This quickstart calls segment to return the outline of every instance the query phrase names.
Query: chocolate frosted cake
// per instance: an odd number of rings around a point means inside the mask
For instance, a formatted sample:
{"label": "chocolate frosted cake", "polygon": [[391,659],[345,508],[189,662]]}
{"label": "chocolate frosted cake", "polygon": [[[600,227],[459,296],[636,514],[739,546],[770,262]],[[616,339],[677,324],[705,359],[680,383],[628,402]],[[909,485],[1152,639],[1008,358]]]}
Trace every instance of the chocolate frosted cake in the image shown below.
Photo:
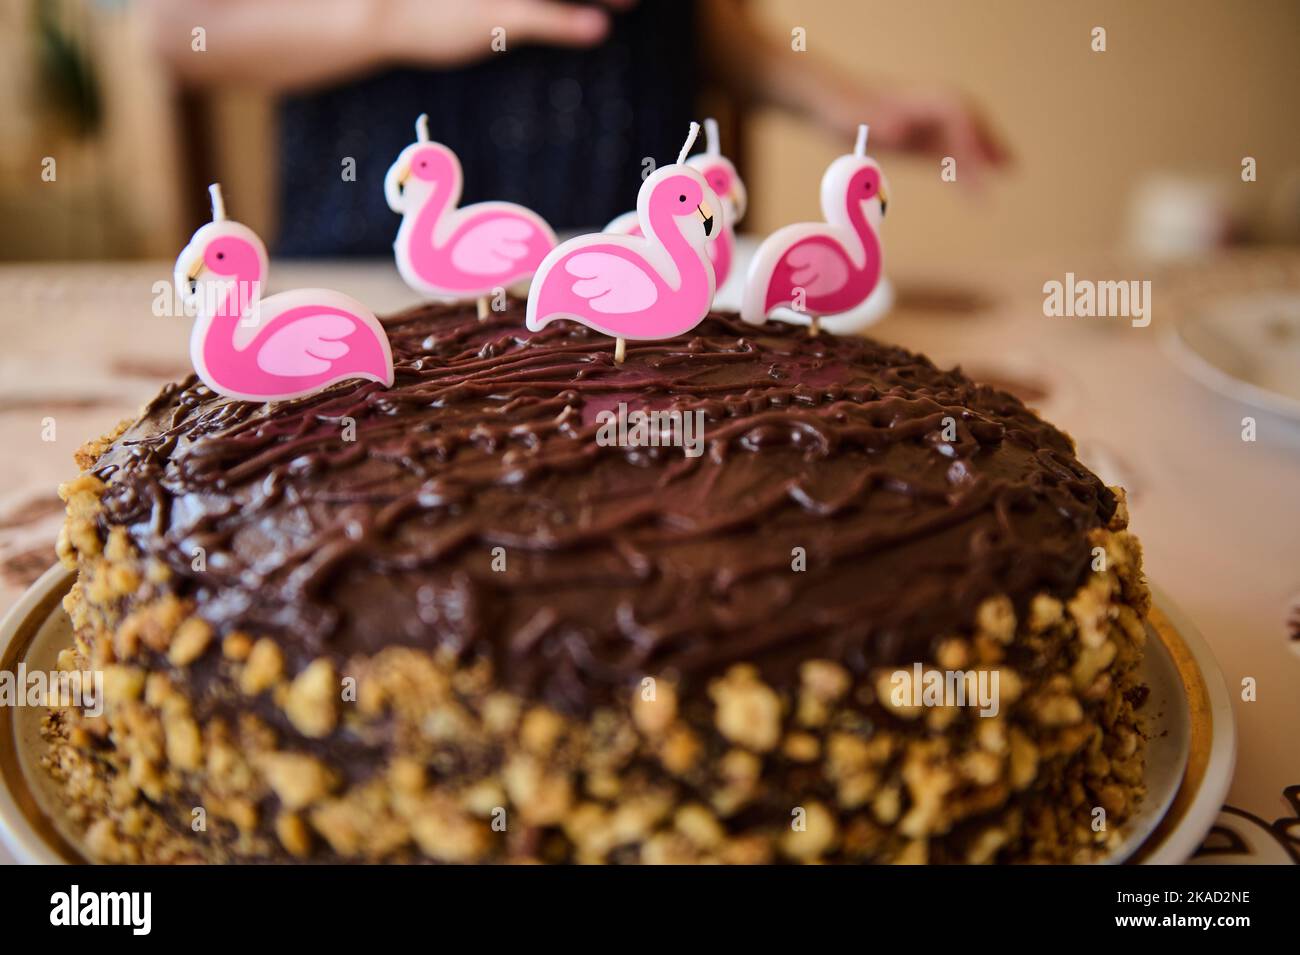
{"label": "chocolate frosted cake", "polygon": [[[526,333],[522,302],[480,323],[473,307],[422,307],[385,320],[397,369],[394,387],[352,381],[307,398],[264,405],[216,397],[193,378],[165,388],[140,417],[79,453],[84,473],[62,489],[69,511],[60,557],[79,574],[67,603],[78,637],[64,664],[104,668],[106,712],[97,719],[62,710],[51,719],[50,769],[65,784],[91,854],[104,860],[252,860],[642,862],[904,862],[1087,861],[1112,849],[1142,791],[1143,743],[1135,711],[1147,596],[1121,490],[1107,488],[1075,458],[1071,441],[1011,397],[896,347],[777,324],[753,327],[716,312],[682,339],[632,344],[619,366],[608,338],[567,321]],[[925,686],[992,686],[996,696],[979,703],[896,692],[908,677]],[[639,432],[608,424],[645,411],[670,412]],[[687,421],[703,426],[694,449],[659,439],[688,433]]]}

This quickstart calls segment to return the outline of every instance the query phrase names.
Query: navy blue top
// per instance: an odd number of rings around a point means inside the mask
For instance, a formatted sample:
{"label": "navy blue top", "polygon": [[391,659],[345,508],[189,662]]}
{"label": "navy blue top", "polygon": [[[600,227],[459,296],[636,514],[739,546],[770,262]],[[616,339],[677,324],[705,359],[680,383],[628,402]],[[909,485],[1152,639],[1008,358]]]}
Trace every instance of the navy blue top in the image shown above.
{"label": "navy blue top", "polygon": [[[492,198],[524,203],[559,231],[600,226],[619,213],[634,208],[645,156],[659,164],[674,161],[691,121],[695,88],[695,51],[690,0],[655,0],[613,17],[609,38],[599,47],[585,50],[533,47],[511,49],[464,68],[443,71],[391,70],[335,87],[285,98],[281,106],[279,254],[286,256],[336,256],[390,254],[400,219],[386,205],[383,189],[384,174],[403,148],[415,140],[414,122],[419,113],[428,112],[430,139],[446,144],[458,154],[464,171],[463,204]],[[356,160],[356,181],[342,180],[344,157]]]}

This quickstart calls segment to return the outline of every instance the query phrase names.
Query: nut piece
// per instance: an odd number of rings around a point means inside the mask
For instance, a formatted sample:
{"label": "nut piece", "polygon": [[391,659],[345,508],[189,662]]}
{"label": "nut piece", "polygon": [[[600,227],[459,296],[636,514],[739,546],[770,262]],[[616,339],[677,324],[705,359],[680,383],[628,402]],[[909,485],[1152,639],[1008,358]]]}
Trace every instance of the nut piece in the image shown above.
{"label": "nut piece", "polygon": [[902,702],[907,695],[900,692],[903,688],[896,680],[895,674],[906,673],[902,670],[887,671],[882,669],[875,676],[874,687],[878,703],[894,716],[904,720],[915,720],[923,714],[923,708],[910,702]]}
{"label": "nut piece", "polygon": [[819,802],[810,802],[804,807],[804,826],[802,830],[791,829],[783,833],[780,844],[780,851],[788,857],[803,862],[816,860],[833,849],[838,841],[839,834],[835,816]]}
{"label": "nut piece", "polygon": [[976,624],[979,635],[987,637],[1003,644],[1010,643],[1015,634],[1016,620],[1012,601],[1004,594],[984,600],[976,612]]}
{"label": "nut piece", "polygon": [[309,755],[290,752],[272,752],[261,754],[255,758],[255,763],[286,809],[293,810],[304,808],[324,797],[332,785],[332,774],[321,762]]}
{"label": "nut piece", "polygon": [[394,790],[400,793],[411,794],[419,793],[424,787],[426,780],[425,768],[417,759],[407,756],[402,756],[394,759],[389,768],[388,779]]}
{"label": "nut piece", "polygon": [[490,847],[490,831],[486,825],[460,811],[452,801],[444,799],[430,799],[411,822],[411,833],[422,852],[433,859],[450,863],[467,863],[479,860],[488,854]]}
{"label": "nut piece", "polygon": [[730,749],[717,763],[720,786],[712,795],[712,803],[715,810],[724,817],[732,815],[741,808],[755,795],[762,767],[761,759],[749,751],[741,749]]}
{"label": "nut piece", "polygon": [[211,642],[213,634],[211,626],[200,617],[191,617],[180,625],[173,637],[168,654],[170,662],[177,666],[186,666],[201,656]]}
{"label": "nut piece", "polygon": [[783,754],[793,762],[807,763],[817,760],[821,753],[821,746],[817,737],[809,733],[795,731],[786,736],[783,745]]}
{"label": "nut piece", "polygon": [[281,843],[288,852],[295,857],[302,858],[309,856],[311,852],[311,837],[309,828],[298,814],[291,812],[282,812],[277,817],[275,823],[275,831]]}
{"label": "nut piece", "polygon": [[945,832],[948,826],[943,817],[946,797],[955,785],[954,773],[945,765],[935,762],[929,748],[924,744],[916,744],[909,752],[902,771],[902,776],[911,797],[911,807],[899,822],[899,831],[909,838],[920,839],[929,835]]}
{"label": "nut piece", "polygon": [[692,803],[683,806],[677,810],[674,819],[675,828],[699,848],[708,850],[720,846],[726,837],[725,830],[714,815],[704,805]]}
{"label": "nut piece", "polygon": [[524,749],[536,755],[544,757],[550,753],[565,730],[564,721],[557,713],[543,706],[534,706],[525,713],[520,728],[520,741]]}
{"label": "nut piece", "polygon": [[1117,485],[1107,488],[1115,495],[1115,510],[1108,524],[1108,529],[1115,531],[1123,531],[1129,524],[1129,512],[1127,502],[1127,494],[1125,488]]}
{"label": "nut piece", "polygon": [[241,631],[232,631],[222,641],[222,654],[226,659],[238,662],[247,660],[253,647],[253,641],[247,634]]}
{"label": "nut piece", "polygon": [[848,671],[837,663],[825,660],[808,660],[803,663],[800,670],[802,686],[821,701],[828,703],[835,702],[848,691],[851,681]]}
{"label": "nut piece", "polygon": [[702,745],[694,732],[682,724],[670,730],[663,743],[659,753],[661,762],[666,770],[675,775],[681,775],[687,772],[695,765],[703,751]]}
{"label": "nut piece", "polygon": [[240,676],[240,688],[245,695],[255,695],[273,686],[283,675],[283,657],[277,644],[269,638],[262,638],[253,645]]}
{"label": "nut piece", "polygon": [[1072,696],[1062,694],[1056,695],[1041,696],[1034,701],[1034,710],[1036,718],[1040,725],[1051,728],[1077,725],[1083,718],[1083,710],[1078,700]]}
{"label": "nut piece", "polygon": [[1010,754],[1009,779],[1013,789],[1018,791],[1026,788],[1032,783],[1037,774],[1039,756],[1037,746],[1018,728],[1012,727],[1010,731]]}
{"label": "nut piece", "polygon": [[1009,841],[1009,835],[1004,829],[994,826],[983,831],[971,842],[966,855],[966,863],[977,865],[989,864],[994,861],[997,851]]}
{"label": "nut piece", "polygon": [[758,752],[766,752],[776,747],[781,737],[781,701],[776,692],[759,680],[755,669],[747,665],[735,665],[729,669],[722,679],[715,680],[710,684],[709,693],[716,705],[715,724],[720,733],[730,741]]}
{"label": "nut piece", "polygon": [[1064,616],[1064,608],[1060,600],[1048,594],[1037,594],[1030,603],[1028,626],[1030,631],[1036,634],[1044,632],[1061,621]]}
{"label": "nut piece", "polygon": [[314,661],[297,676],[291,684],[284,705],[285,712],[291,722],[303,735],[314,738],[326,737],[335,727],[338,717],[336,702],[339,694],[338,685],[333,666],[328,660],[322,658]]}
{"label": "nut piece", "polygon": [[504,766],[502,776],[511,801],[518,807],[522,818],[529,824],[543,826],[556,824],[562,821],[572,802],[572,786],[568,776],[558,773],[546,772],[540,762],[530,756],[520,754],[511,758]]}
{"label": "nut piece", "polygon": [[170,764],[181,770],[197,770],[201,764],[201,739],[199,729],[195,721],[187,716],[173,715],[166,718],[164,725],[167,758]]}
{"label": "nut piece", "polygon": [[103,668],[103,686],[102,695],[107,706],[116,706],[139,698],[143,692],[145,684],[145,672],[138,668],[121,664],[111,664]]}
{"label": "nut piece", "polygon": [[644,734],[651,737],[658,736],[665,732],[675,719],[677,712],[677,695],[674,687],[665,680],[656,680],[654,699],[646,699],[640,686],[636,689],[632,706],[632,715],[637,728]]}

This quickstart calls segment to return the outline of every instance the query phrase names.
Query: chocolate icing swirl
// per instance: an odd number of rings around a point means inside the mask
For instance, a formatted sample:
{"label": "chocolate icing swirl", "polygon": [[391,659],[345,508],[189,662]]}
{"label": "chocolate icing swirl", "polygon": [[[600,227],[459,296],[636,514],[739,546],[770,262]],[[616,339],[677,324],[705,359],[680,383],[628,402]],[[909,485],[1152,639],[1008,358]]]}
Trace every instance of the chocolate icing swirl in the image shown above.
{"label": "chocolate icing swirl", "polygon": [[[969,626],[982,599],[1007,593],[1021,610],[1038,591],[1067,597],[1083,580],[1091,553],[1086,532],[1108,522],[1114,497],[1074,456],[1070,440],[1004,392],[977,384],[900,348],[776,324],[754,327],[715,312],[689,335],[663,342],[630,342],[626,364],[614,365],[610,338],[562,321],[534,335],[523,329],[523,304],[514,303],[480,323],[471,307],[426,306],[385,319],[397,367],[394,387],[352,381],[307,398],[268,405],[213,396],[195,377],[167,387],[98,462],[95,473],[109,484],[102,521],[126,526],[137,547],[171,567],[170,586],[222,632],[238,629],[278,639],[294,665],[326,653],[338,661],[396,643],[491,657],[502,685],[571,713],[585,712],[648,675],[677,674],[689,693],[731,662],[753,661],[775,685],[787,684],[804,658],[835,658],[854,670],[927,658],[935,641]],[[622,402],[630,409],[704,411],[706,453],[689,458],[681,448],[601,446],[596,415]],[[955,441],[943,440],[947,417],[955,421]],[[806,555],[806,569],[794,570],[796,547]],[[207,567],[192,569],[199,546]]]}

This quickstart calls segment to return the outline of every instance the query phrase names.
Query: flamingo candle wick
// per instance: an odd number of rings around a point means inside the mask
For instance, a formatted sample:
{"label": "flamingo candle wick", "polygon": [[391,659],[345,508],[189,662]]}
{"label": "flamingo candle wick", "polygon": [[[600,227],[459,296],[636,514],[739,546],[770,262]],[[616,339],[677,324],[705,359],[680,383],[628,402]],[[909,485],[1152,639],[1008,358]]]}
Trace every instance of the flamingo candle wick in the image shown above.
{"label": "flamingo candle wick", "polygon": [[214,183],[209,186],[209,192],[211,200],[212,214],[212,222],[226,221],[227,216],[221,186],[219,183]]}
{"label": "flamingo candle wick", "polygon": [[716,119],[711,117],[705,119],[704,126],[706,137],[706,152],[709,156],[716,157],[721,156],[719,129]]}
{"label": "flamingo candle wick", "polygon": [[677,159],[677,164],[684,164],[697,137],[700,129],[700,124],[696,122],[691,122],[687,138],[681,150]]}
{"label": "flamingo candle wick", "polygon": [[859,124],[854,153],[856,157],[865,157],[868,134],[868,124]]}
{"label": "flamingo candle wick", "polygon": [[429,142],[428,119],[428,114],[422,113],[417,118],[416,122],[417,142]]}

